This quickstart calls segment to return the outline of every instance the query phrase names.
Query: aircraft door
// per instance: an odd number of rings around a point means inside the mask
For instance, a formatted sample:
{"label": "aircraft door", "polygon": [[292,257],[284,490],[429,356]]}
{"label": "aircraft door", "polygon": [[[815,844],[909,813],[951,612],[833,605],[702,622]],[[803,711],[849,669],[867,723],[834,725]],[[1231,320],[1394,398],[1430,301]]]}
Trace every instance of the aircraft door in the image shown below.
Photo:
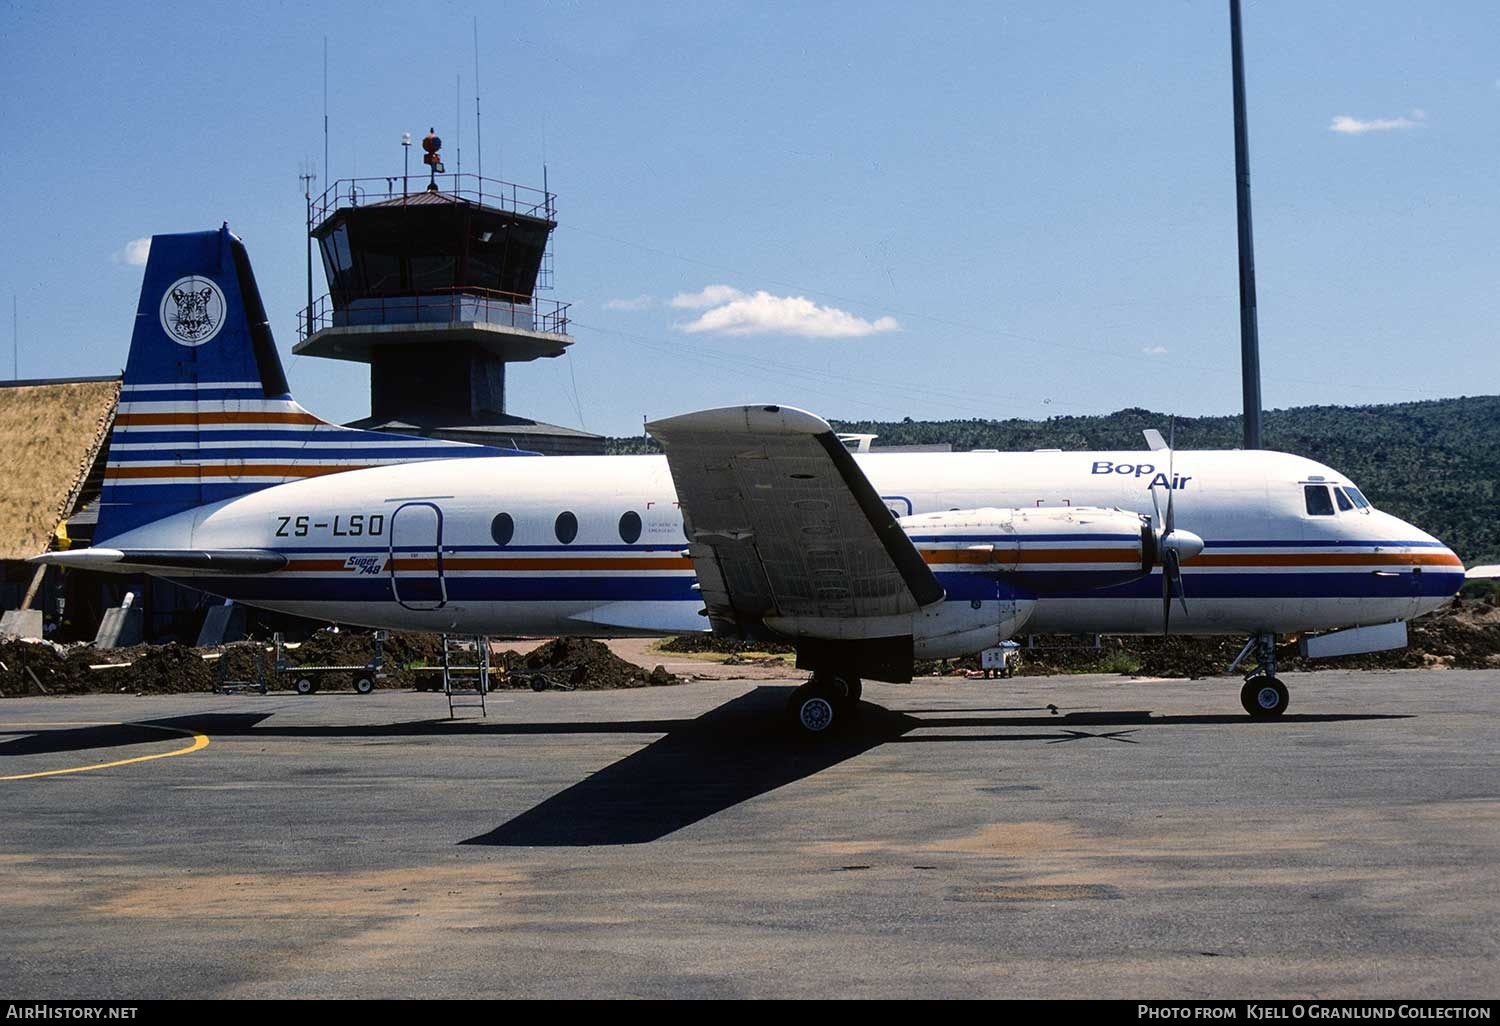
{"label": "aircraft door", "polygon": [[411,502],[398,507],[392,516],[389,531],[390,558],[388,562],[393,596],[401,606],[414,610],[434,610],[446,605],[447,597],[443,571],[442,538],[443,519],[441,509],[431,502]]}

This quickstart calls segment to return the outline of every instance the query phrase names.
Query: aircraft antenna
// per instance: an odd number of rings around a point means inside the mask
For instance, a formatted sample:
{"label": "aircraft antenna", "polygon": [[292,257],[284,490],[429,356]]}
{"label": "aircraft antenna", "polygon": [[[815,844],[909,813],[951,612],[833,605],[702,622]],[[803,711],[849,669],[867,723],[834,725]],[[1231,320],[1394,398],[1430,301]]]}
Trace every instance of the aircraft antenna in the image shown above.
{"label": "aircraft antenna", "polygon": [[1244,449],[1261,449],[1261,429],[1262,407],[1258,339],[1258,324],[1253,245],[1246,108],[1239,0],[1230,0],[1234,133],[1235,150],[1243,404],[1244,408]]}

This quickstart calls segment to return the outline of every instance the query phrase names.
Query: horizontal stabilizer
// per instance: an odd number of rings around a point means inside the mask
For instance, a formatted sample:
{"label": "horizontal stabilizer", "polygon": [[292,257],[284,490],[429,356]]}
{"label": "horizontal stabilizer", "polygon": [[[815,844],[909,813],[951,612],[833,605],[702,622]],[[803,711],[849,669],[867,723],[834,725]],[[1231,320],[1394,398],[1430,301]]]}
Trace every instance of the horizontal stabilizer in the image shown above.
{"label": "horizontal stabilizer", "polygon": [[1468,579],[1493,579],[1500,578],[1500,565],[1482,565],[1469,568],[1464,575]]}
{"label": "horizontal stabilizer", "polygon": [[176,571],[202,575],[236,575],[272,573],[285,567],[288,559],[280,553],[257,549],[176,550],[170,549],[124,549],[101,547],[93,547],[79,550],[48,553],[30,558],[28,562],[111,573],[164,572]]}

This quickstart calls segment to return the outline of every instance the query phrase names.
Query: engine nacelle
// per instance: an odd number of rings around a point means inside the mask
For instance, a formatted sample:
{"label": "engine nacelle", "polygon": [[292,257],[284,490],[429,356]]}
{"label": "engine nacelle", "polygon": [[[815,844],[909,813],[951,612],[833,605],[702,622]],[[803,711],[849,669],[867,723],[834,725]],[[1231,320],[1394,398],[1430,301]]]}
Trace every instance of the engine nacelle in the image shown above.
{"label": "engine nacelle", "polygon": [[950,596],[907,615],[855,618],[766,617],[763,624],[796,643],[799,668],[816,670],[830,666],[862,678],[902,682],[911,680],[914,659],[958,658],[994,647],[1018,632],[1035,609],[1035,599],[1016,596],[997,597],[1002,589],[993,577],[986,583],[976,576],[973,581],[987,585],[987,597]]}
{"label": "engine nacelle", "polygon": [[963,581],[963,576],[977,574],[1032,593],[1101,588],[1123,583],[1150,573],[1159,556],[1157,538],[1147,518],[1126,510],[1094,507],[1049,507],[1016,509],[992,508],[930,513],[901,518],[899,522],[952,596],[956,587],[969,591],[976,586]]}
{"label": "engine nacelle", "polygon": [[973,598],[968,601],[942,601],[920,610],[912,617],[913,657],[919,659],[959,658],[994,647],[1015,634],[1030,616],[1035,606],[1035,600],[1020,598],[996,599]]}

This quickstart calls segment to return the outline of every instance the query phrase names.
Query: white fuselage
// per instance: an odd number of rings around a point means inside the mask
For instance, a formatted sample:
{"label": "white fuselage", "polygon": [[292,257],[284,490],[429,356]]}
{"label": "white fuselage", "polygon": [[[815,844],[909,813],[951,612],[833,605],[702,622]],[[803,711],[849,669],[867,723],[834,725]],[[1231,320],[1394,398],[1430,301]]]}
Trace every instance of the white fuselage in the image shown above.
{"label": "white fuselage", "polygon": [[[239,577],[171,576],[244,603],[319,619],[366,626],[477,634],[614,636],[679,633],[706,629],[671,475],[664,456],[474,458],[376,467],[285,484],[176,515],[108,540],[107,544],[140,549],[269,549],[289,557],[284,571]],[[1258,451],[1178,451],[1168,469],[1163,452],[862,454],[858,465],[897,516],[980,508],[1113,507],[1148,515],[1172,493],[1177,526],[1201,536],[1205,550],[1184,566],[1185,609],[1173,609],[1171,629],[1187,633],[1295,632],[1406,619],[1445,603],[1462,582],[1462,564],[1439,541],[1397,518],[1366,507],[1313,516],[1303,490],[1313,484],[1348,485],[1342,474],[1298,456]],[[1127,584],[1071,589],[1065,580],[1037,592],[1030,616],[1016,632],[1150,633],[1163,629],[1160,569]],[[924,548],[919,527],[907,531]]]}

